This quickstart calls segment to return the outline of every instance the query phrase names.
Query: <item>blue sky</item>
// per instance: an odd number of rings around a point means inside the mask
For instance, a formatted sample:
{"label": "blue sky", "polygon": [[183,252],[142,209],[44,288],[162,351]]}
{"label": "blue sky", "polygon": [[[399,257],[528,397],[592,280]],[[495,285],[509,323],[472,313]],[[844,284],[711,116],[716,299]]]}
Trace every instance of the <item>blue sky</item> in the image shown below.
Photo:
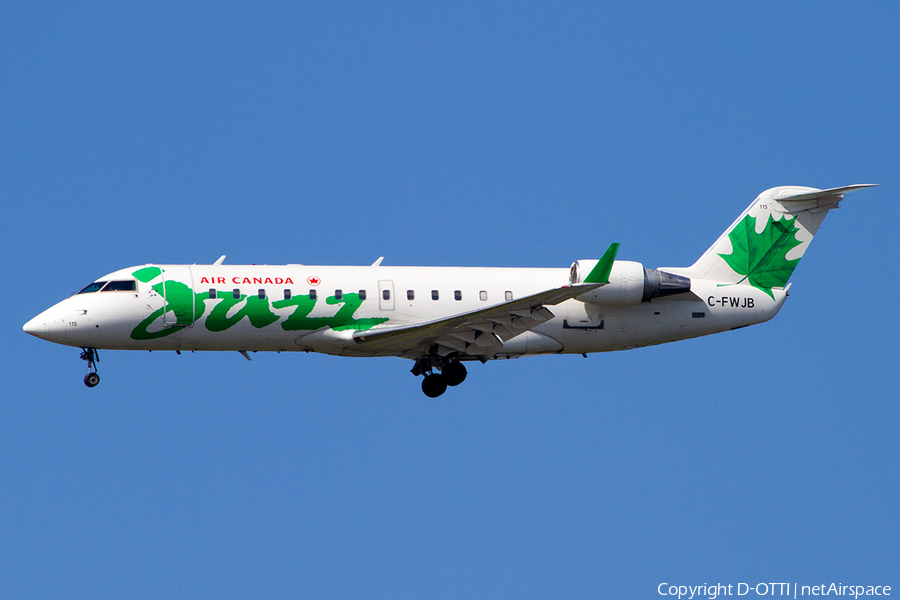
{"label": "blue sky", "polygon": [[[896,382],[898,168],[900,21],[895,3],[667,3],[331,4],[326,8],[269,3],[115,5],[9,4],[0,20],[0,183],[5,281],[16,299],[4,318],[0,415],[0,596],[14,598],[335,598],[537,598],[658,597],[657,585],[776,581],[899,586],[900,412]],[[229,263],[369,264],[384,254],[385,264],[565,267],[621,241],[620,257],[653,267],[690,265],[761,191],[777,185],[840,186],[854,183],[883,184],[851,195],[826,221],[793,277],[792,295],[775,321],[727,334],[623,353],[535,358],[474,365],[465,384],[435,401],[424,398],[405,361],[280,354],[199,354],[101,352],[101,386],[85,389],[79,351],[31,338],[20,330],[26,320],[104,273],[139,263],[208,263],[227,253]]]}

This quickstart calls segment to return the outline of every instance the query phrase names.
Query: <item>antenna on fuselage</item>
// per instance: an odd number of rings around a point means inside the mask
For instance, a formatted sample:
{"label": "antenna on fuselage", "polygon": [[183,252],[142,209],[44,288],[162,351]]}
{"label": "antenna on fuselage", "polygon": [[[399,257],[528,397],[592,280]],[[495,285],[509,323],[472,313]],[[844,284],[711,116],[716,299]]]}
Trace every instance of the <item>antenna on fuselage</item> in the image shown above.
{"label": "antenna on fuselage", "polygon": [[213,264],[213,266],[216,266],[221,265],[226,257],[226,255],[221,255]]}
{"label": "antenna on fuselage", "polygon": [[374,267],[379,267],[384,259],[384,256],[380,256],[371,266]]}

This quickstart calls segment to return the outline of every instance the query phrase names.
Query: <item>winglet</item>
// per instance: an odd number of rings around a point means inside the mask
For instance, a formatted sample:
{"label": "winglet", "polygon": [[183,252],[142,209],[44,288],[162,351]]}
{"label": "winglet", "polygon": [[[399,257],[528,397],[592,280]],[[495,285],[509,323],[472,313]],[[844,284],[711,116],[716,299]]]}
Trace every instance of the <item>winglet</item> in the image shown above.
{"label": "winglet", "polygon": [[604,284],[609,283],[609,278],[620,244],[618,243],[612,243],[599,261],[583,281],[583,283],[597,283]]}

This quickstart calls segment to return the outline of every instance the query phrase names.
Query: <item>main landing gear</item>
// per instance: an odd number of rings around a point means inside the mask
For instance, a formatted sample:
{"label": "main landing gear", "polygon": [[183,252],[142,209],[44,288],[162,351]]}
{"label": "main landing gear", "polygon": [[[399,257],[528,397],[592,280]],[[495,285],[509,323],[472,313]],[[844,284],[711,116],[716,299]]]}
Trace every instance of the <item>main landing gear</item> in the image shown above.
{"label": "main landing gear", "polygon": [[[413,374],[417,376],[421,374],[425,374],[422,384],[422,390],[425,395],[431,398],[436,398],[443,394],[449,386],[456,386],[460,384],[466,379],[467,371],[464,365],[456,360],[446,362],[429,358],[423,358],[418,360],[412,370]],[[439,373],[434,372],[435,367],[439,369]]]}
{"label": "main landing gear", "polygon": [[84,377],[84,382],[87,387],[92,388],[99,384],[100,378],[97,372],[97,364],[99,361],[99,355],[96,349],[92,348],[82,348],[82,352],[80,358],[88,362],[89,373]]}

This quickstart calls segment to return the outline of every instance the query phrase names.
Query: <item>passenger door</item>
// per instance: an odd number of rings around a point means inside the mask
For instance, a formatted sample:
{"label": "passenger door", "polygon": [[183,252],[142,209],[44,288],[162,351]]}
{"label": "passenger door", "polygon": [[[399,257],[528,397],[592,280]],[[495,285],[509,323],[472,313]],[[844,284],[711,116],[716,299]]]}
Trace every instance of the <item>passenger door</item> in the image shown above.
{"label": "passenger door", "polygon": [[395,306],[394,291],[393,280],[378,280],[379,296],[379,306],[380,310],[394,310]]}
{"label": "passenger door", "polygon": [[191,268],[187,266],[168,266],[163,269],[163,297],[166,307],[163,317],[163,323],[165,327],[181,327],[193,325],[195,318],[195,299]]}

